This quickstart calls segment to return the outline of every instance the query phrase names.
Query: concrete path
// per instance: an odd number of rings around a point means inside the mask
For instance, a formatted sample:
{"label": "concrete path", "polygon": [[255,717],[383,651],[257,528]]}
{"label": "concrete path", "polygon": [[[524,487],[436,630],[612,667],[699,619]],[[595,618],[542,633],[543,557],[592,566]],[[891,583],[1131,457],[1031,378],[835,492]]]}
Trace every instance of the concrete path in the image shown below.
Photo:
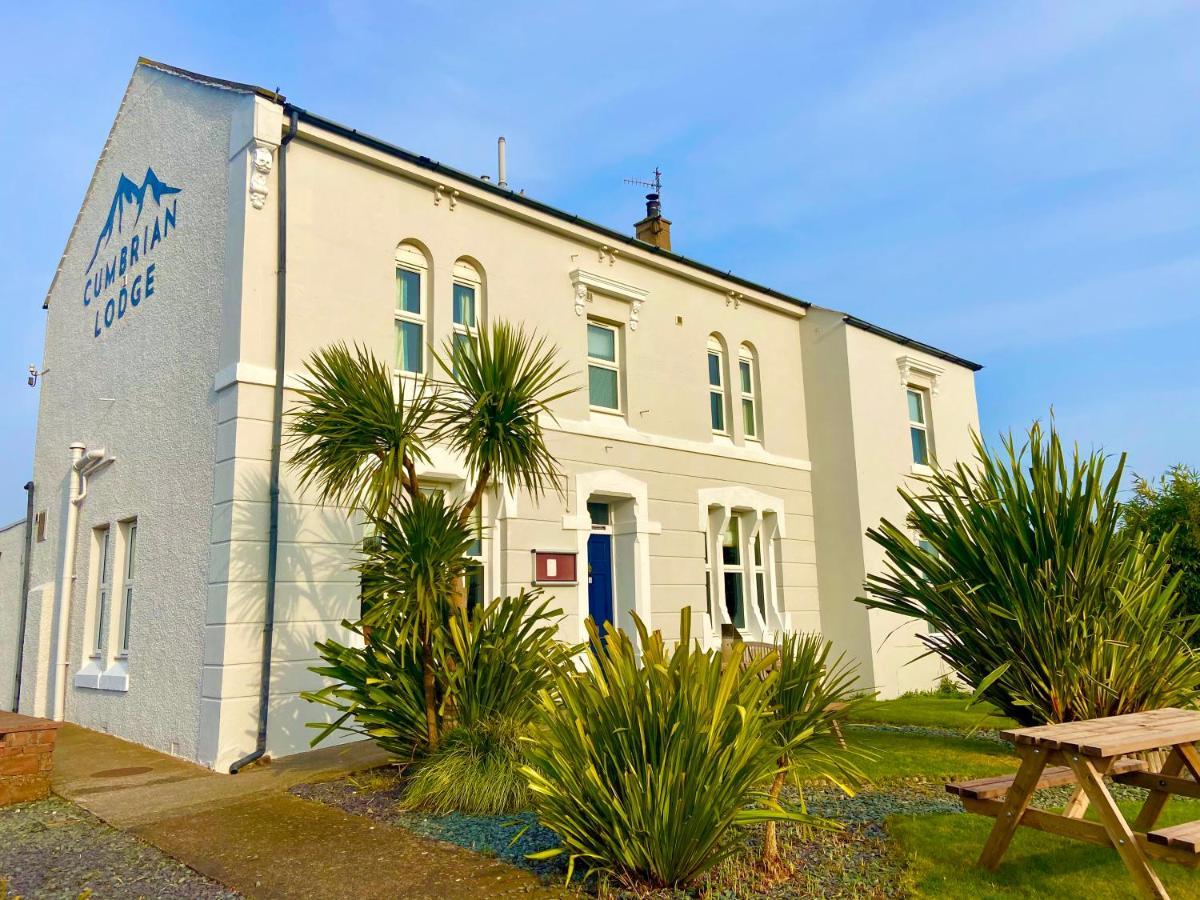
{"label": "concrete path", "polygon": [[532,874],[495,860],[286,793],[297,784],[329,780],[384,764],[388,756],[368,742],[335,746],[287,758],[229,777],[144,747],[68,724],[59,732],[53,783],[55,792],[85,808],[112,825],[132,833],[206,875],[252,898],[481,898],[511,896],[562,897],[563,891],[545,889]]}

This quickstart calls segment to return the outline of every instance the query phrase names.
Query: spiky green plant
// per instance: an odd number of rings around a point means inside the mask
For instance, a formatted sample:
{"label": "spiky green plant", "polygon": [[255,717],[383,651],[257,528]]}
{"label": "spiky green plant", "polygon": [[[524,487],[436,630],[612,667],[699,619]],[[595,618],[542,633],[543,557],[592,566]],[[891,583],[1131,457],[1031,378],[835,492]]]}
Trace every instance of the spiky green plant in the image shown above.
{"label": "spiky green plant", "polygon": [[[804,760],[803,769],[807,777],[828,779],[848,793],[864,776],[854,763],[852,755],[830,737],[834,723],[847,717],[871,695],[856,687],[857,664],[847,661],[843,654],[832,658],[832,644],[819,634],[784,634],[776,646],[774,668],[776,676],[770,695],[770,704],[774,717],[772,732],[778,756],[779,770],[772,781],[769,797],[778,803],[788,775],[792,775],[797,790],[801,791],[799,760]],[[766,826],[762,858],[765,869],[776,870],[783,865],[778,851],[777,822],[769,821]]]}
{"label": "spiky green plant", "polygon": [[[1118,494],[1124,469],[1123,455],[1110,475],[1105,472],[1106,458],[1101,452],[1068,454],[1053,426],[1047,432],[1036,422],[1020,447],[1011,435],[1004,439],[1002,452],[990,453],[976,436],[976,460],[924,476],[920,490],[900,492],[908,508],[907,521],[898,524],[885,520],[867,534],[886,551],[886,572],[869,576],[864,604],[928,622],[930,633],[921,640],[959,673],[977,694],[1023,724],[1062,722],[1194,703],[1200,680],[1200,658],[1187,647],[1197,630],[1197,620],[1183,616],[1175,582],[1168,574],[1167,541],[1146,542],[1138,532],[1120,530]],[[928,551],[913,540],[914,532],[928,542]]]}
{"label": "spiky green plant", "polygon": [[476,484],[463,506],[464,517],[473,514],[485,488],[493,479],[528,492],[535,500],[548,491],[562,491],[560,468],[547,445],[540,421],[542,414],[553,420],[552,403],[576,390],[565,386],[565,366],[557,361],[557,349],[544,338],[538,338],[521,327],[502,321],[481,330],[476,338],[468,341],[448,340],[437,358],[442,368],[451,374],[451,382],[439,397],[436,437],[463,458]]}
{"label": "spiky green plant", "polygon": [[316,745],[334,733],[345,732],[372,738],[384,749],[401,757],[409,757],[426,743],[428,736],[421,656],[397,641],[393,629],[382,627],[371,629],[367,637],[361,624],[346,621],[342,626],[360,637],[363,646],[349,646],[334,640],[316,643],[316,648],[325,664],[311,668],[313,672],[329,680],[329,684],[317,691],[301,694],[305,700],[334,709],[339,715],[330,723],[308,723],[318,731],[311,744]]}
{"label": "spiky green plant", "polygon": [[526,761],[521,739],[528,725],[522,718],[514,719],[503,716],[491,716],[468,727],[458,726],[447,731],[440,747],[421,762],[408,782],[401,803],[402,808],[444,815],[455,811],[477,815],[493,815],[518,812],[529,807],[528,783],[521,770]]}
{"label": "spiky green plant", "polygon": [[803,814],[784,810],[770,800],[765,789],[777,771],[770,702],[776,674],[764,671],[770,660],[753,661],[745,671],[739,666],[723,667],[719,655],[699,650],[691,641],[689,609],[681,614],[681,640],[672,648],[636,619],[640,653],[628,634],[609,627],[604,651],[594,622],[588,621],[587,669],[558,678],[556,692],[542,690],[538,700],[537,730],[527,742],[527,774],[534,807],[541,822],[560,837],[562,846],[535,856],[570,855],[569,874],[579,859],[592,868],[609,870],[620,878],[674,886],[687,884],[740,847],[740,827],[773,819],[809,821]]}
{"label": "spiky green plant", "polygon": [[365,348],[336,344],[318,351],[308,361],[298,394],[301,402],[291,413],[288,439],[293,449],[290,465],[298,471],[301,487],[314,489],[320,502],[355,508],[368,517],[383,517],[405,489],[411,494],[418,490],[414,466],[428,462],[427,444],[437,406],[437,393],[425,384],[414,386],[400,379],[398,396],[390,369]]}
{"label": "spiky green plant", "polygon": [[439,659],[444,656],[445,624],[453,614],[455,591],[467,565],[466,555],[474,537],[468,525],[462,521],[457,505],[448,502],[442,492],[427,494],[419,491],[394,503],[388,516],[373,520],[374,543],[358,568],[362,576],[363,623],[369,627],[378,624],[387,628],[399,646],[410,648],[421,660],[428,747],[435,750],[439,741],[439,711],[444,693],[438,690]]}

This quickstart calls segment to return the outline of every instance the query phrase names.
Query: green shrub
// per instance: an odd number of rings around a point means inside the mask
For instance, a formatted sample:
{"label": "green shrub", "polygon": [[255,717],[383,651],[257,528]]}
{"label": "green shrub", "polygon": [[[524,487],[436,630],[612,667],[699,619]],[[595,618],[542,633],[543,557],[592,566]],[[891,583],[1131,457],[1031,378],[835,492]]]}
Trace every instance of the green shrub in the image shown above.
{"label": "green shrub", "polygon": [[[886,572],[868,577],[866,604],[928,622],[931,633],[921,639],[985,699],[1022,724],[1076,720],[1194,703],[1200,680],[1200,658],[1187,646],[1198,630],[1195,618],[1183,617],[1175,580],[1168,574],[1167,541],[1146,542],[1138,532],[1119,528],[1123,456],[1109,477],[1102,453],[1067,455],[1053,427],[1047,435],[1036,423],[1019,449],[1011,436],[1004,441],[1004,453],[991,454],[976,437],[977,461],[926,475],[919,492],[900,491],[908,508],[907,522],[895,524],[886,520],[867,534],[886,551]],[[912,540],[914,531],[928,542],[928,551]]]}
{"label": "green shrub", "polygon": [[[407,806],[441,813],[455,809],[479,813],[510,812],[527,807],[527,786],[519,771],[525,760],[518,740],[533,715],[537,693],[550,686],[575,649],[556,640],[559,610],[551,608],[536,590],[496,600],[470,614],[456,610],[444,632],[448,638],[434,643],[433,667],[439,731],[445,730],[442,743],[419,764],[404,798]],[[363,647],[348,647],[332,640],[316,645],[326,664],[312,670],[335,682],[305,698],[336,709],[341,714],[333,723],[310,726],[321,729],[313,744],[340,730],[371,736],[390,752],[409,759],[423,755],[428,748],[420,632],[386,625],[369,628]],[[345,623],[351,630],[363,635],[363,626]]]}
{"label": "green shrub", "polygon": [[[797,790],[801,790],[798,762],[804,760],[803,769],[808,777],[824,777],[850,792],[849,784],[861,780],[863,776],[839,743],[829,739],[834,723],[845,718],[860,703],[871,696],[856,688],[857,665],[840,656],[831,660],[832,644],[819,634],[784,634],[776,647],[774,666],[776,677],[769,693],[769,703],[773,714],[772,733],[780,768],[771,785],[770,796],[777,803],[789,772],[793,775]],[[779,869],[782,864],[778,849],[776,822],[767,822],[763,846],[763,863],[769,869]]]}
{"label": "green shrub", "polygon": [[762,672],[772,658],[722,670],[720,657],[692,646],[687,609],[681,615],[681,641],[669,650],[658,631],[651,635],[637,619],[640,653],[625,632],[609,628],[605,650],[598,651],[600,636],[589,620],[588,669],[559,677],[556,696],[547,689],[540,693],[537,731],[527,742],[529,784],[539,821],[560,836],[562,846],[537,856],[568,853],[571,872],[577,860],[623,879],[638,879],[656,885],[685,885],[741,846],[739,827],[772,819],[809,820],[771,805],[765,790],[777,771],[769,702],[776,675]]}
{"label": "green shrub", "polygon": [[[372,738],[387,751],[401,757],[410,757],[424,745],[427,737],[421,658],[398,641],[395,629],[377,627],[371,630],[362,647],[347,646],[333,640],[316,643],[316,649],[326,664],[312,668],[313,672],[333,681],[321,690],[302,694],[303,699],[335,709],[340,715],[330,723],[309,723],[309,727],[320,730],[311,743],[315,745],[336,732],[349,732]],[[343,627],[362,637],[364,630],[361,624],[343,622]]]}
{"label": "green shrub", "polygon": [[441,815],[455,811],[479,815],[492,815],[517,812],[529,808],[530,800],[527,781],[521,770],[525,763],[524,750],[520,739],[528,727],[526,722],[498,716],[477,723],[470,727],[459,726],[446,732],[442,744],[422,762],[408,783],[401,804],[403,808]]}

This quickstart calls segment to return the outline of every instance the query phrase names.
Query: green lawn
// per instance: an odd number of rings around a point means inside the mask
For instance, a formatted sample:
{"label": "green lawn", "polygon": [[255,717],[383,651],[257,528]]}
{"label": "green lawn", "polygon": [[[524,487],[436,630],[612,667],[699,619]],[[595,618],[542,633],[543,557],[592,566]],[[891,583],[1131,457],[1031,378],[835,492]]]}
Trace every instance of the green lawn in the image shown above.
{"label": "green lawn", "polygon": [[844,730],[848,746],[868,752],[874,757],[857,760],[857,764],[874,783],[908,779],[926,781],[945,780],[1003,774],[1015,772],[1018,762],[1007,746],[990,740],[870,729],[851,725]]}
{"label": "green lawn", "polygon": [[[1063,900],[1105,900],[1137,896],[1127,873],[1116,852],[1021,827],[998,870],[992,873],[977,867],[976,861],[993,821],[978,815],[952,814],[889,818],[888,831],[909,866],[909,876],[916,886],[916,896],[971,900],[1054,897]],[[1164,862],[1151,862],[1173,899],[1200,898],[1200,872]],[[1169,803],[1159,824],[1171,824],[1200,818],[1200,802],[1176,798]],[[1139,805],[1136,801],[1120,803],[1127,816],[1133,814]]]}
{"label": "green lawn", "polygon": [[964,698],[929,696],[909,696],[887,701],[869,702],[852,716],[852,721],[910,725],[968,730],[977,728],[1000,729],[1016,726],[1013,721],[996,713],[995,708],[986,703],[967,708],[968,699]]}

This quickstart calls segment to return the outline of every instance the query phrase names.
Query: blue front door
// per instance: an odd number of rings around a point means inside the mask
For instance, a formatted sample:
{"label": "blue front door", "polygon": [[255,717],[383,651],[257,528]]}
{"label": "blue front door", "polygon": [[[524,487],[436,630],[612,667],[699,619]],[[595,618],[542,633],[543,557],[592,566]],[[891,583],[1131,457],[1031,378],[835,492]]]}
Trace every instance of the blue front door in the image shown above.
{"label": "blue front door", "polygon": [[588,589],[589,615],[594,621],[602,637],[605,633],[605,623],[613,621],[612,545],[612,537],[608,534],[591,534],[588,539]]}

